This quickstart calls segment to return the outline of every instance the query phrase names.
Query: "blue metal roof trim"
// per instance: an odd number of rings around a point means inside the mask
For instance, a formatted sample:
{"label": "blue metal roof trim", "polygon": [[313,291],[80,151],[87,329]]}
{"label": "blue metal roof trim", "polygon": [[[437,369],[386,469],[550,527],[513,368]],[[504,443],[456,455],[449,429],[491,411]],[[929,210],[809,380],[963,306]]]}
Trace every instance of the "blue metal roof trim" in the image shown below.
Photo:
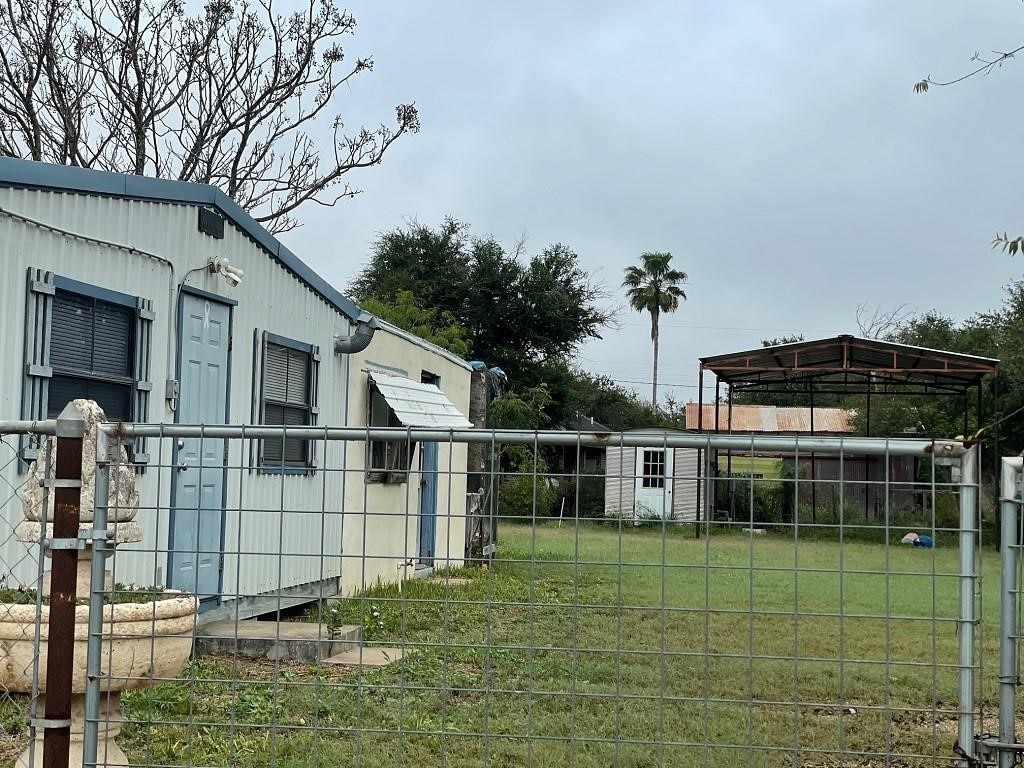
{"label": "blue metal roof trim", "polygon": [[242,231],[326,301],[350,319],[356,320],[361,312],[357,305],[330,284],[271,234],[225,193],[211,185],[139,176],[71,166],[65,166],[0,156],[0,186],[44,189],[182,204],[215,206]]}

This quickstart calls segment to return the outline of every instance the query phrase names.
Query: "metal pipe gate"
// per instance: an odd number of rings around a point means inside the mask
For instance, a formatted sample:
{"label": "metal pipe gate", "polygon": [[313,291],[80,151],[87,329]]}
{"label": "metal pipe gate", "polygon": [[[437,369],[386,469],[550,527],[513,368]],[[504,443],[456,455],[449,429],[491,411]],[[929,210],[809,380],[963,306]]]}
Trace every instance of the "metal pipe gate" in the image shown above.
{"label": "metal pipe gate", "polygon": [[[1021,459],[1004,460],[998,617],[984,594],[981,542],[978,449],[951,442],[648,433],[609,434],[246,426],[102,425],[97,434],[91,564],[84,666],[84,765],[107,765],[114,733],[132,765],[391,765],[658,766],[1007,766],[1017,764],[1014,701],[1017,679]],[[181,672],[163,674],[158,643],[146,645],[149,664],[114,670],[119,627],[109,620],[127,592],[152,596],[189,578],[199,611],[185,633],[193,655]],[[1000,625],[999,734],[986,736],[985,624]],[[258,461],[263,440],[315,442],[319,466],[272,467]],[[125,481],[137,487],[143,541],[118,545],[125,510],[101,502]],[[494,468],[482,499],[466,487],[465,446],[484,442]],[[223,464],[183,465],[176,448],[183,439],[225,447]],[[493,549],[469,552],[465,532],[470,514],[499,535]],[[147,436],[151,458],[143,474],[126,473],[122,446]],[[383,441],[400,447],[379,454],[405,457],[381,480],[367,470],[371,447]],[[213,476],[224,490],[213,506],[182,495],[190,471],[203,488]],[[2,475],[14,491],[0,525],[18,523],[24,474]],[[424,442],[437,443],[436,478],[421,479],[416,456]],[[26,568],[14,561],[15,545],[0,539],[11,582],[45,563],[39,556]],[[216,561],[212,590],[175,566]],[[46,649],[45,601],[37,594],[35,664]],[[55,425],[0,422],[0,434],[55,433]],[[200,534],[209,519],[221,525],[212,548]],[[162,621],[158,601],[150,606],[154,628]],[[431,482],[436,505],[419,503]]]}

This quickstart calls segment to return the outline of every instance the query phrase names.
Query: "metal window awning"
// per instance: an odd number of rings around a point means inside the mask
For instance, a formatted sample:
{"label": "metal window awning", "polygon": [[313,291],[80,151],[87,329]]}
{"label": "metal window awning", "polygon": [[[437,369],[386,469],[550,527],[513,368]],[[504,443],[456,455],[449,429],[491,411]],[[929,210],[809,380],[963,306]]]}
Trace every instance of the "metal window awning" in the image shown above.
{"label": "metal window awning", "polygon": [[447,429],[473,428],[472,424],[445,395],[436,385],[419,383],[407,378],[375,373],[370,373],[370,378],[402,424],[409,427],[425,427]]}

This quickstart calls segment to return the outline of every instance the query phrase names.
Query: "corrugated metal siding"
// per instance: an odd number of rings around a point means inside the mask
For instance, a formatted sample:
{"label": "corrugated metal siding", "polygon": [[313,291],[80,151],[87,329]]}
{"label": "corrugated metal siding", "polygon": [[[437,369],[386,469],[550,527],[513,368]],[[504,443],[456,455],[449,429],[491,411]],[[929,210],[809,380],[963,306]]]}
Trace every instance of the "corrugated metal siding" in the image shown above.
{"label": "corrugated metal siding", "polygon": [[[1,188],[1,207],[59,227],[155,253],[174,262],[178,282],[190,269],[201,268],[189,277],[188,285],[235,299],[229,422],[250,422],[254,327],[321,347],[324,353],[320,368],[320,424],[342,424],[345,420],[347,363],[330,353],[334,333],[348,333],[347,320],[230,224],[222,241],[198,233],[196,207],[81,195]],[[253,594],[339,575],[340,569],[344,472],[308,477],[288,477],[247,474],[241,480],[234,471],[229,474],[227,509],[268,509],[266,519],[259,522],[228,512],[225,534],[228,549],[288,553],[279,575],[276,553],[272,569],[260,557],[227,558],[223,576],[226,591]],[[0,298],[10,331],[0,335],[0,358],[9,362],[0,381],[0,411],[6,419],[19,417],[22,378],[25,272],[28,267],[48,268],[60,275],[154,301],[152,367],[149,375],[157,393],[150,401],[149,421],[173,421],[162,395],[170,323],[175,313],[169,294],[169,267],[159,262],[124,250],[70,238],[0,216],[0,243],[9,279],[0,284]],[[120,548],[115,563],[116,579],[141,583],[166,582],[167,514],[170,480],[167,472],[151,470],[138,480],[144,508],[137,517],[144,526],[146,541],[134,548]],[[24,559],[25,547],[0,533],[0,556],[8,565],[21,560],[14,578],[30,579],[35,566]],[[246,271],[240,287],[230,290],[222,278],[200,269],[217,255]],[[344,446],[333,444],[320,466],[344,467]],[[149,451],[153,462],[170,463],[170,444],[154,441]],[[0,527],[9,531],[21,510],[16,503],[6,505]],[[239,466],[246,459],[237,440],[230,447],[229,466]],[[20,479],[12,465],[2,471],[4,478],[17,486]],[[321,511],[339,513],[329,515],[322,531],[319,521]],[[159,522],[152,504],[159,486]],[[318,558],[322,546],[339,557]],[[287,509],[283,526],[276,512]]]}
{"label": "corrugated metal siding", "polygon": [[[811,408],[752,405],[733,405],[731,431],[737,433],[811,433]],[[853,432],[852,411],[836,408],[814,408],[814,433],[845,434]],[[715,427],[715,405],[703,405],[703,420],[698,420],[700,406],[696,403],[687,403],[685,409],[686,429],[697,429],[699,423],[704,431],[713,431]],[[730,431],[728,405],[718,405],[718,431]]]}
{"label": "corrugated metal siding", "polygon": [[632,516],[634,510],[636,474],[636,448],[628,447],[610,446],[606,452],[605,495],[605,514],[609,516]]}
{"label": "corrugated metal siding", "polygon": [[699,480],[699,451],[695,449],[681,448],[674,448],[673,517],[679,520],[692,521],[697,519],[698,492]]}

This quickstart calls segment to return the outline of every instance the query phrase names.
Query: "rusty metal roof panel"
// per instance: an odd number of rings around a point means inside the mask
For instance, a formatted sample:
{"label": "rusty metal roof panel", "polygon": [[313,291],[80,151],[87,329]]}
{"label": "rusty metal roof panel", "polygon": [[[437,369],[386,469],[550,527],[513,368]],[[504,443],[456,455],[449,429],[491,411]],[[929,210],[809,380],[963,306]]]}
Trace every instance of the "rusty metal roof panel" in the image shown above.
{"label": "rusty metal roof panel", "polygon": [[[806,407],[782,407],[758,405],[734,405],[732,409],[732,424],[729,423],[729,409],[727,405],[718,405],[718,430],[736,433],[811,433],[811,409]],[[814,408],[814,433],[848,434],[853,432],[852,412],[837,408]],[[715,405],[703,405],[703,418],[699,420],[699,404],[689,402],[685,408],[685,423],[687,429],[697,429],[699,423],[705,431],[715,431]]]}

